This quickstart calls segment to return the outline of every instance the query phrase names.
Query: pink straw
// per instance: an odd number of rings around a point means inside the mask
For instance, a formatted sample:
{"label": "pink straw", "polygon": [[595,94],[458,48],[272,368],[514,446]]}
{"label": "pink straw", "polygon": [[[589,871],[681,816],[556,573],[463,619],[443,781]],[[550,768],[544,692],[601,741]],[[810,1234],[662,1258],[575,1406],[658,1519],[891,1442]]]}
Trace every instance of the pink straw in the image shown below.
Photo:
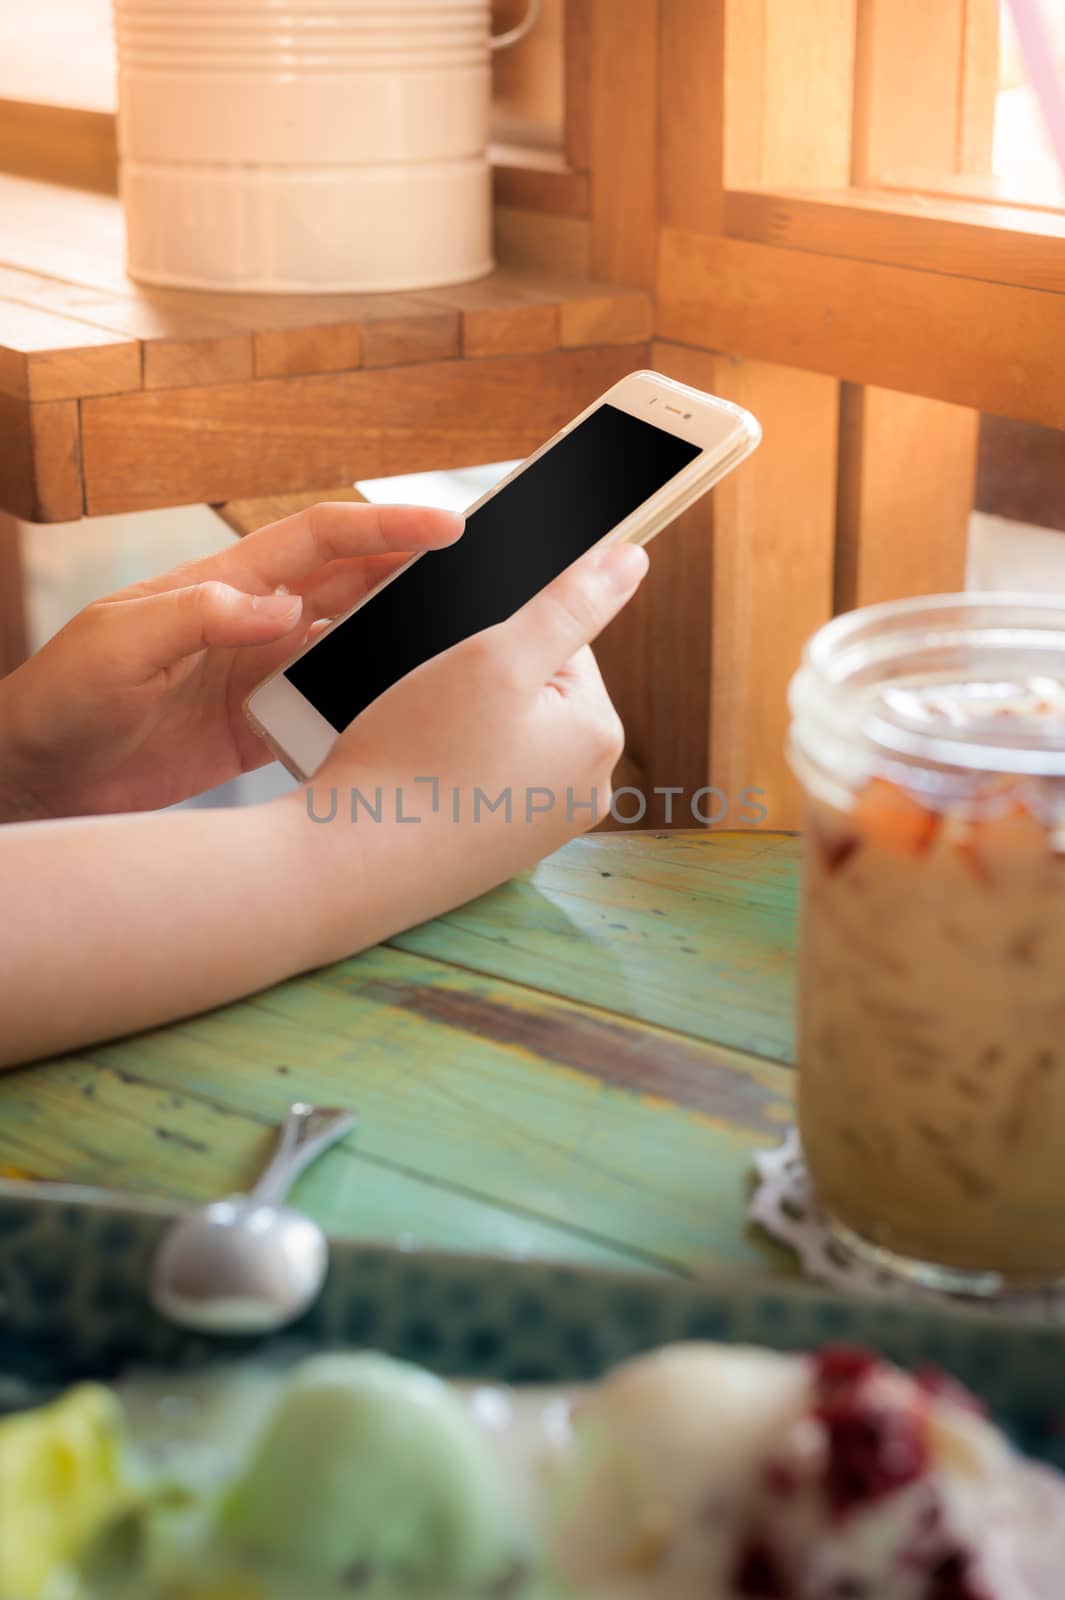
{"label": "pink straw", "polygon": [[1065,177],[1065,90],[1056,72],[1051,41],[1037,0],[1010,0],[1013,16],[1029,79],[1039,100],[1053,149],[1062,172]]}

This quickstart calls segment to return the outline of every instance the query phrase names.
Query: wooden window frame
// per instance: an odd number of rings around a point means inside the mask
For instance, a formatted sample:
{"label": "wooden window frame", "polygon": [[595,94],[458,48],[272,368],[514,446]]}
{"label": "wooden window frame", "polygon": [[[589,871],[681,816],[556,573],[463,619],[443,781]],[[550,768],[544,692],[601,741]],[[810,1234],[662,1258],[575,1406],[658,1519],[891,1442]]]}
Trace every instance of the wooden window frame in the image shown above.
{"label": "wooden window frame", "polygon": [[[997,0],[829,0],[659,0],[666,76],[660,90],[664,182],[659,192],[658,332],[666,338],[757,359],[793,363],[851,383],[880,385],[947,403],[1065,428],[1065,207],[1024,204],[977,168],[989,166],[996,86]],[[708,108],[693,120],[697,72],[712,79]],[[913,52],[915,32],[929,16],[935,19],[923,52]],[[913,177],[915,150],[938,176]]]}
{"label": "wooden window frame", "polygon": [[[930,85],[911,82],[914,0],[858,0],[854,7],[854,64],[850,182],[836,185],[745,185],[725,183],[722,231],[726,237],[821,255],[873,262],[1039,290],[1065,291],[1065,204],[1018,193],[989,172],[997,79],[998,0],[940,0],[937,22],[953,61],[932,61],[944,78],[942,101],[930,108],[914,102]],[[925,171],[898,166],[915,141],[913,123],[931,110],[916,138],[931,159]]]}

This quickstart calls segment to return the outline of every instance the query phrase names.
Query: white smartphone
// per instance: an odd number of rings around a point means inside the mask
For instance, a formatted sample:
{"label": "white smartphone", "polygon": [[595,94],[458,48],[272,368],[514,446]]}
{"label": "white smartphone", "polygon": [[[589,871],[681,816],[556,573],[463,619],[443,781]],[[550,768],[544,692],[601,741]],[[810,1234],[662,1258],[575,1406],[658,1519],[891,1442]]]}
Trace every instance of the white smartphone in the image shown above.
{"label": "white smartphone", "polygon": [[742,408],[650,371],[638,371],[619,381],[469,509],[462,538],[446,549],[417,555],[252,692],[243,708],[250,722],[293,775],[306,779],[316,771],[340,733],[376,698],[417,666],[465,638],[507,618],[591,547],[625,542],[646,543],[754,450],[762,434],[756,419]]}

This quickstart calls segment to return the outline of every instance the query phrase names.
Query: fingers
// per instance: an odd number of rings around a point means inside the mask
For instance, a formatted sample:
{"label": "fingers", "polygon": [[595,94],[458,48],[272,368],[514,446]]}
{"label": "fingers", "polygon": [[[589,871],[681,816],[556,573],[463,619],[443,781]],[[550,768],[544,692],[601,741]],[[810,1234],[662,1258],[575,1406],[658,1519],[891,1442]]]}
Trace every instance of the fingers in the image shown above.
{"label": "fingers", "polygon": [[233,697],[237,704],[242,703],[247,694],[272,673],[285,666],[306,645],[314,643],[332,626],[334,618],[325,617],[310,622],[305,608],[300,626],[280,637],[243,651],[233,665],[230,681]]}
{"label": "fingers", "polygon": [[531,679],[546,682],[602,631],[637,589],[649,566],[645,550],[629,544],[593,551],[566,570],[552,584],[520,609],[500,630],[506,637],[508,656],[519,672],[527,672]]}
{"label": "fingers", "polygon": [[323,566],[355,557],[378,556],[440,548],[454,542],[462,532],[465,519],[452,512],[420,507],[333,502],[317,505],[259,530],[202,564],[203,575],[266,593],[281,584],[291,587],[299,586]]}
{"label": "fingers", "polygon": [[111,631],[112,651],[125,675],[148,677],[209,646],[235,646],[264,643],[289,635],[300,623],[303,607],[301,597],[286,594],[250,595],[221,582],[210,581],[135,599],[100,603],[92,612],[98,625],[112,629],[112,624],[122,624]]}
{"label": "fingers", "polygon": [[324,617],[335,617],[349,610],[409,559],[406,554],[399,553],[394,555],[381,555],[334,562],[321,570],[320,574],[300,585],[304,601],[304,615],[307,620]]}

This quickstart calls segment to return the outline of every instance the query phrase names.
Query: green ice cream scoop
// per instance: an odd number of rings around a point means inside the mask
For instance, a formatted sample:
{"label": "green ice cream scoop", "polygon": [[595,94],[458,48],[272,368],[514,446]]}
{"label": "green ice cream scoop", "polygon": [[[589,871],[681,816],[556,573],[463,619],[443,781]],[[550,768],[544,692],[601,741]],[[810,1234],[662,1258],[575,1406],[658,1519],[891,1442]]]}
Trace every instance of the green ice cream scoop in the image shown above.
{"label": "green ice cream scoop", "polygon": [[271,1570],[326,1580],[360,1576],[466,1585],[490,1583],[510,1570],[520,1547],[516,1526],[489,1446],[474,1426],[461,1399],[446,1384],[417,1367],[374,1354],[312,1357],[293,1371],[247,1467],[226,1496],[219,1513],[219,1536],[236,1551]]}

